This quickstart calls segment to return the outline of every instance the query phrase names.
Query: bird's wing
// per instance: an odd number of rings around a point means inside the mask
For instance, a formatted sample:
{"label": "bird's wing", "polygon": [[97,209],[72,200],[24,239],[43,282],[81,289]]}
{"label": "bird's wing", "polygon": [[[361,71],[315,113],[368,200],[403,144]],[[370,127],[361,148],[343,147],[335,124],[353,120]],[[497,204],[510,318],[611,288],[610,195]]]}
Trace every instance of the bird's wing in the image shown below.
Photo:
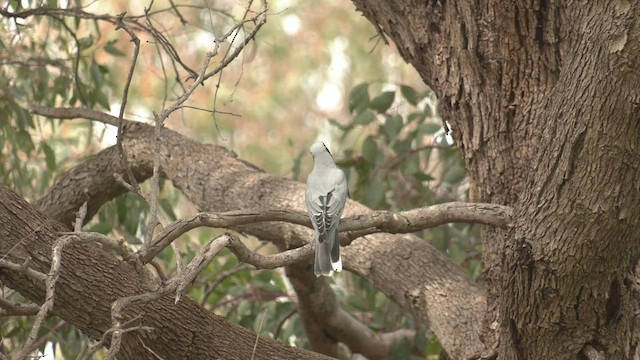
{"label": "bird's wing", "polygon": [[317,189],[318,191],[311,189],[308,190],[306,203],[310,218],[314,226],[318,231],[319,239],[324,239],[326,232],[331,229],[337,226],[344,208],[348,194],[348,189],[345,175],[340,169],[324,178],[329,186],[322,189]]}

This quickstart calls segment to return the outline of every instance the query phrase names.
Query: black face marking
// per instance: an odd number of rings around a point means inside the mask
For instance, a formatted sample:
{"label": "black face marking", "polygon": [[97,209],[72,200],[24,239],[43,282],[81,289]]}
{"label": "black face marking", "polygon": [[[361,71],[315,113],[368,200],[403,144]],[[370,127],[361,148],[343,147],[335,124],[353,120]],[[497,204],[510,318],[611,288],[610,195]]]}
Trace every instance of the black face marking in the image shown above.
{"label": "black face marking", "polygon": [[326,151],[331,155],[331,153],[324,143],[325,142],[321,142],[323,145]]}

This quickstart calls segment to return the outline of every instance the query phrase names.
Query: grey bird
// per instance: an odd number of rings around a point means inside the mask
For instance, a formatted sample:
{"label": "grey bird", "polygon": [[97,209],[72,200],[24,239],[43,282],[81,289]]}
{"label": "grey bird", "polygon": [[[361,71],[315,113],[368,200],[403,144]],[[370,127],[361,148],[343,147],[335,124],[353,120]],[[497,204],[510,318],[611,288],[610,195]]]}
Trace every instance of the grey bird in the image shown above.
{"label": "grey bird", "polygon": [[310,148],[314,163],[314,167],[307,180],[305,194],[307,211],[315,230],[315,239],[316,243],[314,271],[316,276],[331,276],[333,271],[342,271],[338,233],[338,227],[345,204],[349,194],[346,176],[342,170],[337,167],[329,151],[323,142],[317,141]]}

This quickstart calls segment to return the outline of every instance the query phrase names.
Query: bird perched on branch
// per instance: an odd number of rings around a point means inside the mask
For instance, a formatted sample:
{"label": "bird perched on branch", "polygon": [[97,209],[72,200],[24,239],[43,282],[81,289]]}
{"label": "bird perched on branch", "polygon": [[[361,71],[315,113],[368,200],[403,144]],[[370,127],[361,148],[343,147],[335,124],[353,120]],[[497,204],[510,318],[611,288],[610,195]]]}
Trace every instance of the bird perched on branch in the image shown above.
{"label": "bird perched on branch", "polygon": [[338,227],[348,194],[347,180],[343,171],[337,167],[329,151],[323,142],[317,141],[309,148],[314,160],[314,167],[307,180],[305,194],[307,210],[315,231],[315,239],[316,243],[314,271],[316,276],[331,276],[333,271],[342,271],[338,233]]}

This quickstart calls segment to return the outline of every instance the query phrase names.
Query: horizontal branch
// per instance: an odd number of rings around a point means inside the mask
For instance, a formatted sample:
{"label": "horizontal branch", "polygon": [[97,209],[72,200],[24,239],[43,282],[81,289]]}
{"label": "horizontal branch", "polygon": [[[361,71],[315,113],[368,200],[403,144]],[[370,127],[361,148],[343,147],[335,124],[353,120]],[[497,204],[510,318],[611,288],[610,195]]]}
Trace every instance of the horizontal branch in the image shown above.
{"label": "horizontal branch", "polygon": [[[340,227],[340,232],[349,232],[347,244],[355,238],[378,232],[397,233],[408,233],[434,227],[453,222],[462,222],[484,224],[504,228],[508,226],[512,211],[510,207],[494,204],[452,202],[396,213],[385,211],[376,211],[341,220]],[[215,214],[211,213],[199,213],[191,217],[177,221],[167,227],[157,235],[150,247],[141,249],[140,255],[143,262],[147,263],[178,237],[188,231],[198,227],[229,228],[242,225],[271,221],[280,221],[305,226],[311,228],[311,223],[306,213],[280,209],[250,210],[233,211]]]}
{"label": "horizontal branch", "polygon": [[[30,105],[30,111],[34,114],[52,118],[63,119],[75,119],[79,118],[96,121],[115,126],[118,126],[119,122],[119,118],[106,113],[86,108],[77,108],[73,107],[65,108],[56,108],[37,105]],[[130,120],[123,120],[123,122],[134,122]]]}
{"label": "horizontal branch", "polygon": [[22,303],[15,304],[1,297],[0,298],[0,316],[15,316],[36,315],[40,309],[39,305],[33,303],[21,304]]}
{"label": "horizontal branch", "polygon": [[17,264],[7,260],[0,259],[0,268],[4,268],[23,274],[32,279],[44,283],[46,280],[46,274],[35,270],[28,267],[28,264]]}

